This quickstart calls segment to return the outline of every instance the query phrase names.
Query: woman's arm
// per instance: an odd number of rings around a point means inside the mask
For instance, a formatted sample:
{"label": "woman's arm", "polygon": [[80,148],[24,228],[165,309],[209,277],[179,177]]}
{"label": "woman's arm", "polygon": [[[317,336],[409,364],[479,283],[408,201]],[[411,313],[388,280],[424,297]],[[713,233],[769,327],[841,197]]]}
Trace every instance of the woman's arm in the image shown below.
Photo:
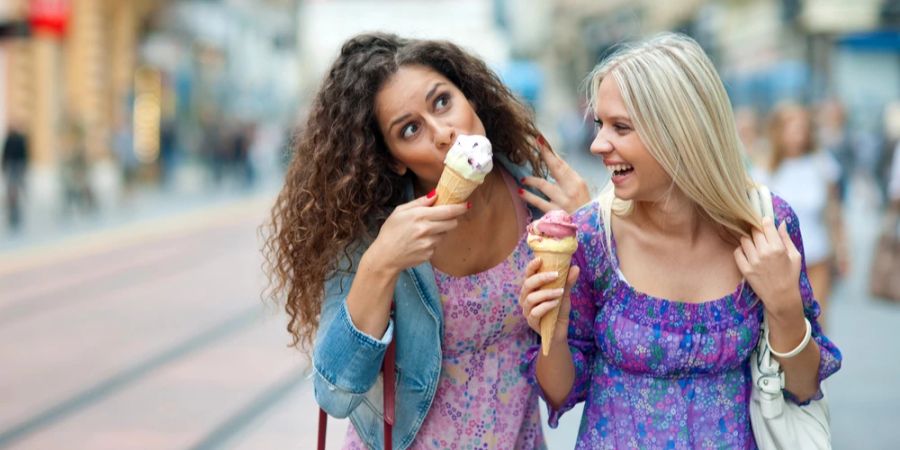
{"label": "woman's arm", "polygon": [[[584,234],[579,238],[579,248],[573,258],[567,286],[563,293],[540,289],[547,281],[539,274],[526,278],[528,285],[523,284],[521,302],[524,315],[535,332],[539,330],[539,318],[555,305],[562,294],[556,329],[548,356],[543,356],[539,345],[533,346],[525,355],[523,367],[528,378],[540,388],[541,395],[549,405],[548,423],[555,428],[561,415],[576,404],[586,399],[591,387],[590,379],[596,351],[593,326],[598,309],[594,286],[600,270],[589,263],[581,247],[595,240]],[[541,265],[533,260],[527,270],[527,275],[535,274]],[[594,222],[597,212],[593,211],[593,216],[586,228],[597,229],[599,225]],[[587,214],[591,212],[583,209],[578,214]]]}
{"label": "woman's arm", "polygon": [[545,272],[537,273],[541,265],[540,259],[533,259],[526,268],[526,280],[523,284],[520,303],[527,321],[534,331],[540,333],[540,320],[548,312],[557,306],[560,306],[548,356],[538,351],[535,372],[535,376],[546,400],[553,409],[560,409],[571,391],[575,378],[575,368],[568,342],[569,317],[571,308],[570,293],[572,286],[578,278],[579,268],[574,266],[570,269],[567,281],[564,289],[542,289],[544,285],[557,279],[557,272]]}
{"label": "woman's arm", "polygon": [[838,185],[835,183],[829,183],[828,196],[826,207],[825,218],[829,233],[829,237],[833,245],[835,261],[838,269],[841,275],[846,275],[849,271],[849,254],[843,218],[843,209]]}
{"label": "woman's arm", "polygon": [[777,230],[771,218],[763,218],[763,230],[754,230],[752,239],[747,237],[741,238],[741,246],[735,250],[735,260],[740,270],[753,289],[763,302],[770,329],[769,343],[774,350],[781,353],[788,353],[803,342],[806,331],[805,319],[809,320],[811,328],[811,340],[799,354],[789,358],[777,358],[785,374],[785,390],[800,404],[819,396],[820,381],[840,369],[841,353],[821,332],[821,328],[817,321],[819,307],[814,298],[806,272],[798,221],[796,215],[787,207],[788,213]]}
{"label": "woman's arm", "polygon": [[319,320],[313,353],[314,383],[314,390],[317,403],[331,416],[339,418],[347,417],[358,405],[364,395],[375,382],[387,347],[392,339],[393,328],[389,322],[387,330],[376,338],[359,330],[353,323],[347,309],[347,301],[348,293],[355,281],[356,271],[344,271],[336,274],[326,282],[324,302]]}
{"label": "woman's arm", "polygon": [[[789,358],[776,358],[784,372],[785,378],[785,390],[790,391],[799,402],[805,402],[814,397],[819,390],[819,379],[818,372],[821,356],[819,347],[815,339],[811,339],[806,347],[798,354]],[[773,349],[781,353],[786,353],[797,347],[802,341],[805,335],[806,326],[804,320],[803,309],[798,313],[780,315],[768,314],[770,335],[769,342]],[[800,303],[799,296],[796,301]]]}
{"label": "woman's arm", "polygon": [[557,410],[562,408],[571,391],[575,381],[575,368],[572,354],[566,339],[554,339],[551,345],[549,355],[545,356],[541,353],[537,356],[536,369],[536,377],[540,387],[544,393],[545,398],[552,409]]}
{"label": "woman's arm", "polygon": [[436,245],[448,231],[456,226],[456,218],[467,210],[466,205],[452,205],[432,206],[435,196],[418,198],[396,208],[383,225],[376,239],[357,260],[343,264],[344,270],[338,272],[326,282],[325,296],[314,348],[314,359],[316,397],[321,407],[334,417],[344,417],[351,412],[376,380],[386,349],[393,337],[393,328],[390,319],[391,305],[397,280],[403,270],[429,260]]}
{"label": "woman's arm", "polygon": [[387,328],[395,284],[400,273],[404,270],[430,260],[438,243],[442,240],[446,233],[457,226],[457,218],[466,212],[468,207],[463,204],[432,206],[437,198],[433,191],[428,195],[398,206],[386,220],[375,240],[360,260],[355,279],[346,300],[349,314],[357,328],[361,331],[372,336],[381,336]]}
{"label": "woman's arm", "polygon": [[381,261],[377,251],[371,248],[361,257],[357,272],[346,299],[347,310],[352,322],[359,331],[370,336],[383,336],[388,327],[392,300],[396,283],[400,273],[398,269]]}

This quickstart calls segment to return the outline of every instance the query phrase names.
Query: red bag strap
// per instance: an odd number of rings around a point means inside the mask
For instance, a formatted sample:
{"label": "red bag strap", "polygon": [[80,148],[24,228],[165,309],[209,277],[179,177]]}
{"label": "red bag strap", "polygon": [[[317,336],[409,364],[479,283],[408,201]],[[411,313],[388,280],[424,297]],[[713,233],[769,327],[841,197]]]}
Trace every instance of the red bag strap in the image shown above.
{"label": "red bag strap", "polygon": [[392,440],[392,430],[395,419],[395,341],[392,341],[387,348],[382,368],[383,374],[383,391],[384,433],[384,449],[387,450],[393,449]]}
{"label": "red bag strap", "polygon": [[323,409],[319,408],[318,431],[318,439],[317,450],[325,450],[325,441],[327,425],[327,420],[328,416]]}
{"label": "red bag strap", "polygon": [[[384,449],[388,450],[393,448],[392,441],[392,429],[395,419],[395,341],[392,340],[386,351],[382,366],[383,378],[383,402],[384,424]],[[317,450],[325,450],[325,441],[328,415],[320,407],[319,412],[318,441]]]}

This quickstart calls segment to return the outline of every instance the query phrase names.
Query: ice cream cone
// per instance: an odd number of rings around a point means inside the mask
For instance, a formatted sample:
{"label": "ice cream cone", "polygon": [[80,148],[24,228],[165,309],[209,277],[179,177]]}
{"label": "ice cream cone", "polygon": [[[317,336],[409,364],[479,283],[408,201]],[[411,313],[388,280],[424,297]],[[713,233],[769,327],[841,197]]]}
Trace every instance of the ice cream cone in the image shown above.
{"label": "ice cream cone", "polygon": [[[568,276],[569,267],[571,263],[572,253],[548,252],[542,251],[535,249],[534,254],[542,260],[540,272],[549,272],[556,271],[558,275],[554,281],[544,285],[544,289],[555,289],[564,287]],[[549,350],[552,338],[556,327],[560,306],[558,305],[542,317],[540,323],[540,331],[542,346],[542,352],[545,356],[549,354]]]}
{"label": "ice cream cone", "polygon": [[[577,227],[573,224],[573,218],[560,209],[547,212],[544,216],[528,225],[528,232],[527,243],[533,251],[535,256],[542,260],[540,272],[557,272],[557,278],[552,282],[545,284],[541,289],[553,289],[564,288],[567,280],[572,257],[578,247],[577,234]],[[548,355],[557,323],[560,308],[560,303],[541,317],[540,328],[543,355]]]}
{"label": "ice cream cone", "polygon": [[484,135],[457,135],[456,140],[449,150],[444,160],[444,168],[436,189],[437,198],[434,205],[460,204],[465,202],[471,194],[484,180],[493,167],[491,143]]}
{"label": "ice cream cone", "polygon": [[459,204],[465,202],[471,194],[481,183],[477,181],[467,179],[449,167],[445,166],[436,188],[437,198],[434,205],[455,204]]}

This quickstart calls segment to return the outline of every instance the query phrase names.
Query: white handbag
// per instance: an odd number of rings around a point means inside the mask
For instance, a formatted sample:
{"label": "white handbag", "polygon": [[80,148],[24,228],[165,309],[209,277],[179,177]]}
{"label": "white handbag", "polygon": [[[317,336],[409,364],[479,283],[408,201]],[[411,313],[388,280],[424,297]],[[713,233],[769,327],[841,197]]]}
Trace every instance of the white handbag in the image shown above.
{"label": "white handbag", "polygon": [[[764,318],[758,343],[750,358],[752,382],[751,398],[749,407],[751,424],[756,442],[760,450],[782,450],[831,449],[830,418],[825,395],[821,400],[814,400],[803,406],[785,400],[783,395],[784,375],[778,363],[771,354],[767,343],[768,323]],[[751,202],[762,216],[774,217],[771,194],[767,187],[760,185],[750,192]],[[820,389],[825,393],[824,382]]]}

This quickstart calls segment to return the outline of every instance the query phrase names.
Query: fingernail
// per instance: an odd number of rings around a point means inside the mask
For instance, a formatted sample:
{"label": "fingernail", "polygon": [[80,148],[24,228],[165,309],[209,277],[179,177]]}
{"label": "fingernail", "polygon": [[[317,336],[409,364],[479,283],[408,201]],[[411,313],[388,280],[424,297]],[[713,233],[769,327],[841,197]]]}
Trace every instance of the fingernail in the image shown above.
{"label": "fingernail", "polygon": [[427,198],[429,199],[433,198],[436,194],[436,190],[434,189],[427,194]]}
{"label": "fingernail", "polygon": [[472,203],[471,202],[467,202],[467,209],[471,209],[472,205]]}
{"label": "fingernail", "polygon": [[524,184],[525,184],[526,180],[526,177],[522,177],[520,180],[521,183]]}
{"label": "fingernail", "polygon": [[537,142],[541,145],[543,146],[546,145],[546,140],[545,140],[543,135],[541,134],[539,134],[537,138]]}
{"label": "fingernail", "polygon": [[520,196],[524,194],[524,189],[520,188],[518,189],[518,193]]}

